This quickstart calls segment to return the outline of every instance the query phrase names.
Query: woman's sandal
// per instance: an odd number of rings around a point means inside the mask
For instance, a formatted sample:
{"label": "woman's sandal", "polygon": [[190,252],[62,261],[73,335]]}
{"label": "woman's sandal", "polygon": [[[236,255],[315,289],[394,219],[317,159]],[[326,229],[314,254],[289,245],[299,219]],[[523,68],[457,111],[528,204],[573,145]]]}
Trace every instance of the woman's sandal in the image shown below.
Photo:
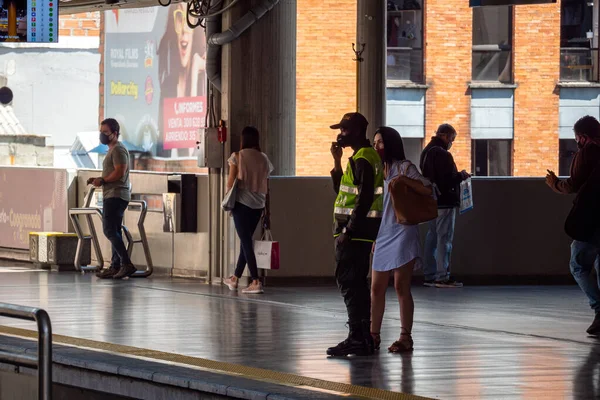
{"label": "woman's sandal", "polygon": [[380,333],[372,333],[371,331],[371,335],[373,339],[374,345],[374,350],[378,350],[380,349],[381,341]]}
{"label": "woman's sandal", "polygon": [[413,351],[413,341],[410,333],[401,333],[400,339],[392,344],[387,350],[391,353],[404,353]]}

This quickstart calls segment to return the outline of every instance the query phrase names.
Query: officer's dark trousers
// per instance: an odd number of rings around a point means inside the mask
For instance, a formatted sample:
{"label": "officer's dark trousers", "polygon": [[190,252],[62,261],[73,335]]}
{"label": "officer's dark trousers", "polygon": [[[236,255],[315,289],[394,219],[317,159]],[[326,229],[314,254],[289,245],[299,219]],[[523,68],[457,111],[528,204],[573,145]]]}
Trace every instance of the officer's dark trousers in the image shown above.
{"label": "officer's dark trousers", "polygon": [[348,316],[348,320],[350,324],[370,321],[370,288],[367,279],[370,267],[370,255],[373,243],[360,241],[348,241],[341,245],[336,244],[336,269],[335,274],[337,283],[346,304]]}

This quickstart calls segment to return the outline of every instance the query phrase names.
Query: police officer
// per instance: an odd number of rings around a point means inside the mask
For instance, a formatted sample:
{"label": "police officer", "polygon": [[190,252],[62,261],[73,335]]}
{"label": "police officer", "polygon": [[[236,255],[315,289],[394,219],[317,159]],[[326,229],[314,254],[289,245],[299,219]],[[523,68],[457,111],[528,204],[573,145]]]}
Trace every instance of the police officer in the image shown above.
{"label": "police officer", "polygon": [[[336,280],[347,307],[349,330],[348,338],[337,345],[327,350],[328,356],[369,355],[374,352],[373,340],[370,334],[370,290],[367,278],[370,267],[370,256],[372,245],[378,234],[383,208],[383,185],[384,181],[383,170],[380,158],[366,137],[368,122],[364,116],[359,113],[349,113],[344,115],[340,123],[330,127],[341,131],[331,149],[335,164],[331,174],[337,196],[334,208],[335,222],[335,238]],[[344,172],[341,161],[345,147],[350,147],[354,152]]]}

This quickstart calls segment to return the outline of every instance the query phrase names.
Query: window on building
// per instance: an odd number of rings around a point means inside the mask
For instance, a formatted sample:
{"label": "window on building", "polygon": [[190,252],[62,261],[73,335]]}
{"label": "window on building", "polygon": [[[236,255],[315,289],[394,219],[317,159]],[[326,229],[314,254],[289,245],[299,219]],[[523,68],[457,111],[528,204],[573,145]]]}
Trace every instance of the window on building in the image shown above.
{"label": "window on building", "polygon": [[570,167],[574,157],[578,150],[576,141],[573,139],[559,139],[559,170],[558,172],[559,176],[570,176]]}
{"label": "window on building", "polygon": [[512,176],[512,171],[511,165],[512,161],[512,140],[485,140],[479,139],[473,141],[472,145],[473,159],[473,174],[476,176]]}
{"label": "window on building", "polygon": [[594,9],[592,0],[563,0],[561,3],[561,35],[560,64],[560,78],[564,81],[598,81],[598,63],[597,38],[593,30],[593,11]]}
{"label": "window on building", "polygon": [[411,81],[418,83],[423,83],[423,0],[387,0],[387,78],[391,80]]}
{"label": "window on building", "polygon": [[512,6],[490,6],[473,8],[473,32],[472,55],[472,81],[492,81],[506,83],[512,83]]}
{"label": "window on building", "polygon": [[402,138],[405,152],[405,157],[417,166],[419,166],[421,153],[423,149],[423,139],[419,138]]}

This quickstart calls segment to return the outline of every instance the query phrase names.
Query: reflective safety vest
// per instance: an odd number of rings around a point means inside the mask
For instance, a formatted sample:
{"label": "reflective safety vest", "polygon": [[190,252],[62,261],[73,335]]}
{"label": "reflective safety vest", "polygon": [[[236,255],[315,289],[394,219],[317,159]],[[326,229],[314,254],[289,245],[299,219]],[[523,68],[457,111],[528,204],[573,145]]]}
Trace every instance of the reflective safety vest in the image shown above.
{"label": "reflective safety vest", "polygon": [[[383,201],[384,181],[383,168],[381,160],[377,152],[371,147],[363,147],[352,158],[355,162],[359,159],[365,159],[373,167],[375,188],[374,199],[373,203],[367,215],[368,218],[381,218],[383,211]],[[349,162],[342,178],[338,195],[335,203],[334,212],[335,216],[350,216],[355,208],[357,197],[359,193],[358,187],[354,183],[354,176],[353,171]]]}

